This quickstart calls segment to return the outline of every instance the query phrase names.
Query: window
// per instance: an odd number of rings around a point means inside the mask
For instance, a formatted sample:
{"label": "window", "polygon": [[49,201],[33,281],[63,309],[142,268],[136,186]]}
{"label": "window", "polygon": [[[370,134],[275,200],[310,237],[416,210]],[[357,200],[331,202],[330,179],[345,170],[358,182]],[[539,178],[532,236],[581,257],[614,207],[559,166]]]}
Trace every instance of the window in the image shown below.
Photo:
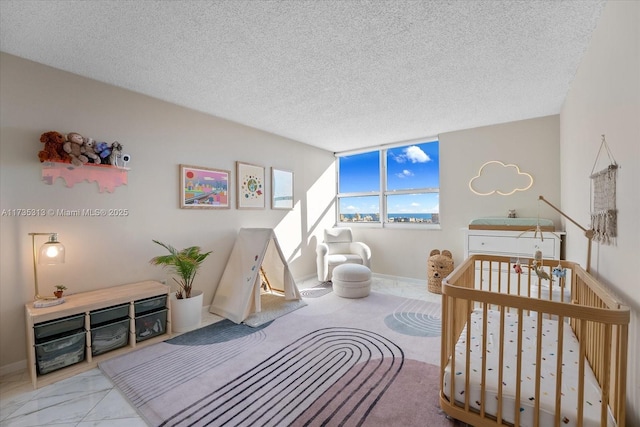
{"label": "window", "polygon": [[439,145],[438,140],[385,148],[362,153],[338,155],[338,223],[377,223],[382,225],[393,224],[439,224]]}

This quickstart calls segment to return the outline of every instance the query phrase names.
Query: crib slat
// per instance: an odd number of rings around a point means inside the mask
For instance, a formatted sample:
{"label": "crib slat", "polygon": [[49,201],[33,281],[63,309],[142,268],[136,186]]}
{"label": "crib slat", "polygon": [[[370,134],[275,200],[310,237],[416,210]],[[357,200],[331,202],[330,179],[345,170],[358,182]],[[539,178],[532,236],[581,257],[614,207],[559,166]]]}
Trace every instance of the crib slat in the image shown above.
{"label": "crib slat", "polygon": [[[542,349],[543,345],[542,340],[542,312],[537,312],[536,354],[536,375],[534,399],[534,425],[539,426],[540,398],[541,377],[542,355]],[[522,324],[519,328],[522,329]]]}
{"label": "crib slat", "polygon": [[448,316],[447,321],[450,326],[451,324],[451,330],[454,332],[450,332],[448,336],[449,342],[448,344],[451,361],[451,370],[450,377],[451,375],[450,386],[450,392],[449,394],[451,403],[455,405],[455,379],[456,369],[455,332],[457,328],[454,315],[454,310],[456,306],[457,298],[451,298],[451,306],[448,310]]}
{"label": "crib slat", "polygon": [[520,295],[521,295],[522,276],[522,274],[517,274],[517,294]]}
{"label": "crib slat", "polygon": [[464,390],[465,396],[465,411],[469,411],[470,405],[470,387],[469,383],[470,373],[470,364],[471,336],[471,322],[472,302],[469,300],[467,300],[467,323],[466,335],[467,349],[465,357],[465,386]]}
{"label": "crib slat", "polygon": [[502,411],[503,397],[502,388],[503,390],[504,360],[504,346],[505,336],[504,332],[505,312],[505,306],[500,306],[500,320],[499,343],[499,359],[498,386],[498,390],[497,415],[497,420],[498,424],[502,424]]}
{"label": "crib slat", "polygon": [[[517,353],[516,360],[517,358],[516,378],[515,411],[514,417],[515,421],[515,426],[519,426],[520,424],[521,391],[521,381],[516,380],[522,378],[522,357],[523,335],[523,327],[518,328],[517,345]],[[523,309],[518,308],[518,325],[523,325]]]}
{"label": "crib slat", "polygon": [[585,364],[586,350],[587,328],[587,320],[583,319],[580,319],[579,352],[578,377],[578,390],[577,427],[583,427],[584,399],[584,380]]}
{"label": "crib slat", "polygon": [[616,373],[616,382],[618,386],[616,390],[617,398],[615,406],[618,410],[614,412],[617,414],[618,427],[625,427],[626,413],[626,403],[624,397],[626,393],[626,375],[628,343],[628,324],[618,325],[619,333],[619,339],[617,359],[618,359],[618,369]]}
{"label": "crib slat", "polygon": [[500,293],[504,292],[502,290],[502,265],[503,265],[502,261],[499,261],[498,264],[497,277],[498,275],[498,292]]}
{"label": "crib slat", "polygon": [[556,352],[557,357],[556,376],[556,389],[555,391],[556,395],[555,402],[556,406],[555,413],[555,426],[560,427],[561,417],[562,384],[563,349],[564,320],[564,316],[559,316],[558,321],[558,329],[557,336],[558,336]]}
{"label": "crib slat", "polygon": [[482,319],[483,317],[482,328],[482,364],[481,362],[482,368],[480,392],[480,416],[484,418],[485,416],[485,403],[486,375],[486,362],[488,358],[487,355],[487,323],[488,317],[487,308],[487,304],[483,304],[483,312]]}
{"label": "crib slat", "polygon": [[[453,335],[449,332],[452,330],[451,324],[449,321],[449,311],[448,307],[450,299],[445,296],[447,295],[442,295],[441,332],[441,349],[440,360],[441,358],[440,366],[445,367],[448,360],[448,345],[449,335]],[[440,369],[440,380],[439,382],[441,390],[444,390],[444,379],[445,373],[444,369]]]}
{"label": "crib slat", "polygon": [[[507,293],[510,294],[511,294],[512,287],[512,283],[511,276],[512,278],[511,269],[511,265],[509,262],[507,269]],[[510,307],[507,306],[507,312],[510,312]]]}
{"label": "crib slat", "polygon": [[[609,402],[610,382],[610,369],[604,369],[601,387],[601,425],[606,427],[607,414],[607,410]],[[609,367],[611,362],[610,358],[611,352],[608,350],[611,348],[612,332],[612,325],[606,325],[604,329],[604,344],[602,349],[603,357],[603,363],[605,367]]]}
{"label": "crib slat", "polygon": [[[532,265],[530,260],[529,262],[529,266],[528,270],[529,274],[527,276],[527,297],[531,297],[532,277],[532,273],[531,275],[532,269]],[[531,312],[529,309],[527,312],[527,316],[528,316],[532,313]]]}

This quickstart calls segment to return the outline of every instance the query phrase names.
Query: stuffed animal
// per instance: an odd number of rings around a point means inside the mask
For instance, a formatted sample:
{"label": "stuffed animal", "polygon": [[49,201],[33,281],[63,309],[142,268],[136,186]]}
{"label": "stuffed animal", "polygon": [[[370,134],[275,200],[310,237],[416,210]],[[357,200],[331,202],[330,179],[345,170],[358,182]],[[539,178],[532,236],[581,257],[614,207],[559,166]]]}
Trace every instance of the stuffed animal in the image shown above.
{"label": "stuffed animal", "polygon": [[553,268],[552,272],[553,276],[555,276],[561,278],[565,278],[566,276],[566,269],[561,266],[561,264],[558,264],[558,266],[554,268]]}
{"label": "stuffed animal", "polygon": [[69,162],[69,155],[64,151],[65,136],[55,131],[49,131],[51,132],[46,132],[41,135],[40,140],[44,145],[44,148],[37,154],[41,162],[49,161],[58,162]]}
{"label": "stuffed animal", "polygon": [[76,132],[72,132],[67,134],[66,141],[63,146],[65,152],[69,155],[71,159],[71,163],[76,166],[81,166],[88,162],[88,158],[84,154],[84,140],[83,136]]}
{"label": "stuffed animal", "polygon": [[442,254],[439,250],[435,249],[431,251],[427,266],[428,290],[433,293],[441,294],[442,280],[450,274],[454,269],[454,263],[451,252],[443,249]]}
{"label": "stuffed animal", "polygon": [[89,162],[97,164],[101,164],[100,156],[97,154],[96,149],[97,142],[93,138],[84,137],[84,155],[89,158]]}
{"label": "stuffed animal", "polygon": [[121,158],[122,154],[123,147],[122,146],[119,142],[115,141],[111,144],[111,152],[109,156],[108,163],[114,166],[118,166],[119,159]]}
{"label": "stuffed animal", "polygon": [[109,146],[106,142],[98,142],[96,145],[95,150],[96,152],[99,156],[102,162],[108,164],[109,162],[108,157],[109,157],[111,153],[111,149]]}

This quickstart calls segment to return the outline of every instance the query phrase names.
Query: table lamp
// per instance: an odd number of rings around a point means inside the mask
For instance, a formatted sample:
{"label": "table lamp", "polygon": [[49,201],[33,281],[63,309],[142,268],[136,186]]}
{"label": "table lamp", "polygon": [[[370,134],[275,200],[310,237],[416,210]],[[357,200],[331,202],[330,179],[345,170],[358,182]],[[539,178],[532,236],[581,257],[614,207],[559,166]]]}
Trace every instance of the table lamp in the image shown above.
{"label": "table lamp", "polygon": [[[58,233],[27,233],[32,237],[33,255],[33,263],[35,287],[35,300],[53,300],[57,298],[54,296],[41,296],[39,293],[38,283],[37,264],[51,265],[64,263],[65,257],[65,248],[58,240]],[[37,249],[35,240],[36,236],[49,236],[48,241],[43,244],[39,251]]]}

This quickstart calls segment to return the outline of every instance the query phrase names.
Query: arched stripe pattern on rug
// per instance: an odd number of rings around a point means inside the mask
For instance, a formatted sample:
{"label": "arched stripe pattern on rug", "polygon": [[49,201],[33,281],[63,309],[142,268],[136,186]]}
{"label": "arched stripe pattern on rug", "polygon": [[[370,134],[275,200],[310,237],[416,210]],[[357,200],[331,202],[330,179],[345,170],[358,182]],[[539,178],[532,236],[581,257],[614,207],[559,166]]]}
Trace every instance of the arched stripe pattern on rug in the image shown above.
{"label": "arched stripe pattern on rug", "polygon": [[327,294],[333,291],[332,282],[328,281],[323,282],[312,288],[302,289],[300,291],[300,295],[304,298],[318,298]]}
{"label": "arched stripe pattern on rug", "polygon": [[385,318],[385,324],[391,329],[397,332],[405,335],[425,337],[437,337],[441,335],[441,310],[440,305],[424,301],[418,300],[408,299]]}
{"label": "arched stripe pattern on rug", "polygon": [[[265,332],[242,325],[220,330],[216,338],[217,343],[210,344],[211,339],[204,337],[200,338],[202,345],[177,345],[174,350],[152,360],[141,360],[139,364],[122,371],[111,377],[112,381],[125,393],[133,405],[138,407],[176,387],[223,363],[241,353],[253,348],[265,339]],[[239,332],[241,326],[244,331]],[[183,363],[188,359],[190,363]],[[247,334],[244,330],[251,331]]]}
{"label": "arched stripe pattern on rug", "polygon": [[[166,420],[161,426],[283,426],[292,424],[303,425],[361,425],[372,409],[396,378],[404,362],[404,354],[401,348],[383,336],[372,332],[354,328],[332,327],[311,332],[285,347],[231,381]],[[324,402],[311,412],[305,412],[315,401]],[[337,389],[331,385],[347,377]],[[305,419],[298,419],[304,413]]]}

